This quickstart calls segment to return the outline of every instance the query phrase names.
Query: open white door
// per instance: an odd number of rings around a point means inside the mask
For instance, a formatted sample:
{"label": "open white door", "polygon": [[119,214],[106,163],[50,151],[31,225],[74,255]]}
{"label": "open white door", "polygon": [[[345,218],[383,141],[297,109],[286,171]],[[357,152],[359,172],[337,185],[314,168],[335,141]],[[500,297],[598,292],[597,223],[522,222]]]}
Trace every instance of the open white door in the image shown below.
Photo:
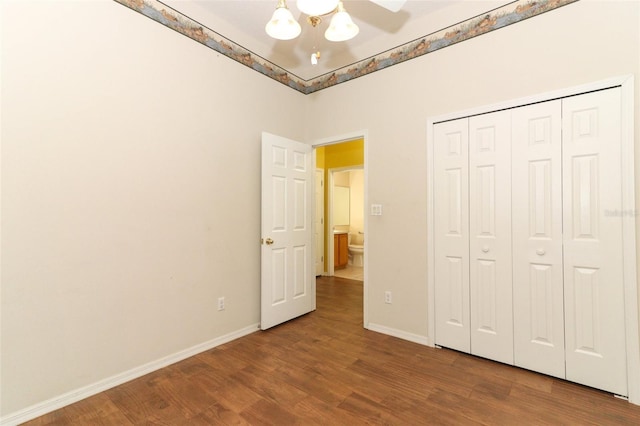
{"label": "open white door", "polygon": [[269,328],[309,312],[315,309],[315,291],[312,211],[314,191],[313,183],[314,175],[311,146],[263,132],[262,137],[262,193],[261,216],[262,243],[261,248],[261,330]]}

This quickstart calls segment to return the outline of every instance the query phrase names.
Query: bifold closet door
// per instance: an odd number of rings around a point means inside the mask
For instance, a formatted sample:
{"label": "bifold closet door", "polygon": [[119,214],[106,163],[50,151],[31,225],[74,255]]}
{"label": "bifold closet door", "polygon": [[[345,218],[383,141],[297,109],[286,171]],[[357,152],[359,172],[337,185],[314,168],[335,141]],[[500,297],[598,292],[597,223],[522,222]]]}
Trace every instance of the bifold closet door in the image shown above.
{"label": "bifold closet door", "polygon": [[627,395],[623,276],[621,191],[620,122],[620,90],[615,88],[563,99],[563,176],[564,280],[566,351],[566,378],[570,380],[622,395]]}
{"label": "bifold closet door", "polygon": [[511,241],[511,111],[502,111],[469,118],[469,244],[471,348],[472,354],[511,364],[513,364],[512,272]]}
{"label": "bifold closet door", "polygon": [[562,239],[562,105],[560,100],[512,109],[512,201],[514,356],[515,365],[561,378],[565,375]]}
{"label": "bifold closet door", "polygon": [[466,352],[470,352],[469,291],[469,258],[468,175],[468,119],[462,119],[434,125],[434,205],[435,273],[436,327],[435,344]]}

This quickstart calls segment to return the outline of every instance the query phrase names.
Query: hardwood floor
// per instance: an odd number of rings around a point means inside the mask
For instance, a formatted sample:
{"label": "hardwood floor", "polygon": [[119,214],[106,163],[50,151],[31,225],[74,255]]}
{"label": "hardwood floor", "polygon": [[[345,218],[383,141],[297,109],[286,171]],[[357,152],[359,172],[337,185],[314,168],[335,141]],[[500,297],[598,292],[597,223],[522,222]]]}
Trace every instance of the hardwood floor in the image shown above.
{"label": "hardwood floor", "polygon": [[547,424],[640,425],[640,408],[600,391],[449,350],[431,348],[362,329],[362,282],[336,278],[319,278],[317,282],[317,311],[263,332],[257,332],[31,421],[27,425],[128,425],[133,424],[188,425],[237,424],[268,425],[316,424],[343,425],[376,424],[409,425],[437,424],[442,425],[478,424],[498,425]]}

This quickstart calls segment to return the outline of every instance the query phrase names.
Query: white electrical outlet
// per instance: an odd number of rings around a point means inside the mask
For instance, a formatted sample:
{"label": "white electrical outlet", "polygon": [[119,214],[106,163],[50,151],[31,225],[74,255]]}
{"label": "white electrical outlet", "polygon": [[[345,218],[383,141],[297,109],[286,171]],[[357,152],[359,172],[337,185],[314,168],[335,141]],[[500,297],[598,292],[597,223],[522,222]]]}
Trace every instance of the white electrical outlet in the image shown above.
{"label": "white electrical outlet", "polygon": [[392,302],[392,295],[391,291],[385,291],[384,298],[385,303],[387,304],[391,304]]}
{"label": "white electrical outlet", "polygon": [[223,297],[219,297],[218,300],[218,311],[221,311],[225,309],[225,298]]}

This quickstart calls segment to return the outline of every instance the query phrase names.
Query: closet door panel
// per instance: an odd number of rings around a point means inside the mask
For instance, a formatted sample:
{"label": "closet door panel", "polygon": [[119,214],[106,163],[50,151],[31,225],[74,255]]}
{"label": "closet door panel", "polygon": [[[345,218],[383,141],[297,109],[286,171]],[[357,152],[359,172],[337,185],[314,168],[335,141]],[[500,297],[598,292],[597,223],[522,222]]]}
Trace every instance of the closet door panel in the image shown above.
{"label": "closet door panel", "polygon": [[512,204],[514,341],[514,355],[515,365],[561,378],[565,378],[562,246],[562,165],[561,100],[517,108],[512,111]]}
{"label": "closet door panel", "polygon": [[435,271],[436,329],[435,344],[466,352],[470,352],[469,287],[468,179],[468,119],[461,119],[434,125],[434,166],[435,180],[434,193]]}
{"label": "closet door panel", "polygon": [[470,287],[471,353],[477,355],[503,362],[513,364],[512,272],[511,245],[511,158],[510,150],[511,138],[510,111],[503,111],[469,118],[469,181]]}
{"label": "closet door panel", "polygon": [[627,395],[622,248],[621,173],[620,142],[620,90],[616,88],[563,99],[563,106],[564,278],[565,293],[566,365],[567,379],[622,395]]}

